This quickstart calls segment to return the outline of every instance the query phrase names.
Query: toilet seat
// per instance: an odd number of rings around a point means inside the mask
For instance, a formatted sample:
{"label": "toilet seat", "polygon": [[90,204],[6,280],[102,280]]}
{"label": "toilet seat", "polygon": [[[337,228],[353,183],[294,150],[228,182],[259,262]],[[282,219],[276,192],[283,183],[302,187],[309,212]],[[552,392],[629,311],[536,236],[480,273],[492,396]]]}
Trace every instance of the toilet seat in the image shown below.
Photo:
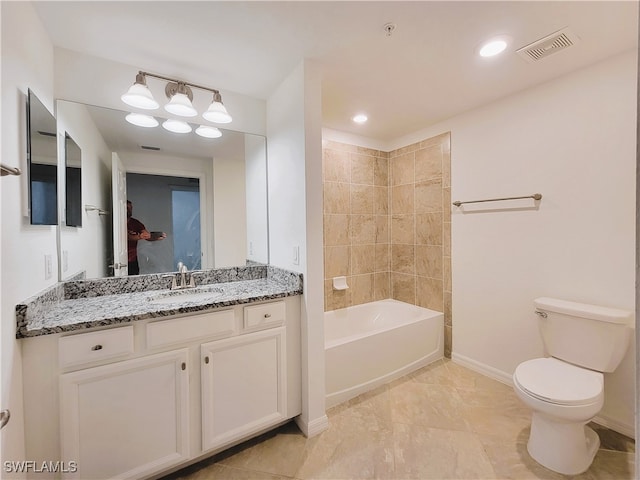
{"label": "toilet seat", "polygon": [[576,406],[591,404],[599,400],[603,394],[604,377],[602,373],[575,366],[554,358],[541,358],[525,361],[517,367],[513,377],[519,387],[529,395],[545,402],[561,405]]}

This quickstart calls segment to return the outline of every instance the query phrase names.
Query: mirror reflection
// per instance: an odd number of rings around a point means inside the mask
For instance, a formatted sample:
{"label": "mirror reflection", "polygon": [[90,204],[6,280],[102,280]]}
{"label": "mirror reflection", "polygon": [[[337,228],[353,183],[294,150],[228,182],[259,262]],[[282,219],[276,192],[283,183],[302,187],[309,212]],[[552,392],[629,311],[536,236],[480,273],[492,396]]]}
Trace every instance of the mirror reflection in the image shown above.
{"label": "mirror reflection", "polygon": [[82,202],[81,179],[81,151],[79,147],[69,134],[65,132],[65,216],[65,222],[67,226],[79,227],[82,226]]}
{"label": "mirror reflection", "polygon": [[29,207],[31,224],[38,225],[57,225],[57,160],[56,121],[54,117],[30,89],[28,95],[27,120],[28,124],[27,147],[27,153],[29,177]]}
{"label": "mirror reflection", "polygon": [[[145,128],[130,124],[124,119],[129,112],[57,100],[58,130],[63,125],[71,134],[82,153],[82,202],[109,211],[109,215],[99,217],[91,211],[83,211],[84,221],[80,240],[71,234],[61,235],[60,248],[61,263],[68,267],[61,274],[61,280],[85,271],[87,278],[118,275],[136,274],[136,265],[139,274],[176,271],[179,261],[190,270],[244,265],[249,261],[268,264],[268,237],[266,165],[266,139],[262,136],[221,129],[223,137],[211,139],[196,135],[171,133],[161,128]],[[106,183],[109,187],[109,197],[106,201],[103,194],[95,194],[95,189],[103,191]],[[134,218],[141,224],[131,228],[129,218]],[[98,248],[87,248],[88,244],[102,246]],[[127,200],[131,203],[128,217]]]}

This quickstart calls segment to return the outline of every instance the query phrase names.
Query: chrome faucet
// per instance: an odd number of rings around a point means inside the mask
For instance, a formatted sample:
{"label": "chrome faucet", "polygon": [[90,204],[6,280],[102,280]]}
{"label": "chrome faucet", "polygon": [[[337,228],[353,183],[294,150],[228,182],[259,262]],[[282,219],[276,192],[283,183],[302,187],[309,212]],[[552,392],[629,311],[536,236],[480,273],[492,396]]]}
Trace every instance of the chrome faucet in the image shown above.
{"label": "chrome faucet", "polygon": [[189,284],[187,284],[186,277],[189,272],[187,267],[182,263],[184,262],[179,262],[177,266],[177,273],[175,274],[163,275],[163,277],[172,277],[171,290],[177,290],[189,288],[193,288],[196,287],[193,272],[189,276]]}

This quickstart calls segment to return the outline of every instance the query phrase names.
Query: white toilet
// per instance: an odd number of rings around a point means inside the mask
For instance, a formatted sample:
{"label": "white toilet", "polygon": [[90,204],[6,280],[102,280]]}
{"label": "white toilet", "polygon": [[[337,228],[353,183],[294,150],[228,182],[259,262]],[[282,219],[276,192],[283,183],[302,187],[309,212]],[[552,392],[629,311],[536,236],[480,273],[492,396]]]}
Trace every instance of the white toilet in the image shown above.
{"label": "white toilet", "polygon": [[599,447],[600,441],[596,433],[586,425],[602,408],[604,401],[604,377],[602,372],[611,372],[615,370],[627,351],[631,331],[630,324],[633,315],[627,311],[545,297],[536,299],[534,303],[540,322],[540,330],[549,358],[539,358],[522,362],[513,373],[514,389],[519,398],[533,410],[528,449],[531,456],[540,464],[554,471],[569,475],[579,474],[588,469]]}

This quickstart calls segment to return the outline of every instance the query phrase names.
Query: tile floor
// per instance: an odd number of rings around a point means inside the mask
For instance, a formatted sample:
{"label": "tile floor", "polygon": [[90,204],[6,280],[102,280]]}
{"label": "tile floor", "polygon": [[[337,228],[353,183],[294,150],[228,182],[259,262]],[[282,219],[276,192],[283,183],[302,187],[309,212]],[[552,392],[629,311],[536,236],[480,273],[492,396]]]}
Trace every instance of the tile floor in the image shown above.
{"label": "tile floor", "polygon": [[328,413],[330,428],[318,436],[308,439],[303,436],[293,422],[171,475],[163,480],[256,479],[282,480],[287,479],[511,479],[634,479],[634,441],[605,429],[600,432],[602,445],[590,469],[581,475],[568,477],[549,471],[529,458],[526,447],[529,431],[530,413],[518,399],[511,388],[444,359],[403,378],[331,409]]}

